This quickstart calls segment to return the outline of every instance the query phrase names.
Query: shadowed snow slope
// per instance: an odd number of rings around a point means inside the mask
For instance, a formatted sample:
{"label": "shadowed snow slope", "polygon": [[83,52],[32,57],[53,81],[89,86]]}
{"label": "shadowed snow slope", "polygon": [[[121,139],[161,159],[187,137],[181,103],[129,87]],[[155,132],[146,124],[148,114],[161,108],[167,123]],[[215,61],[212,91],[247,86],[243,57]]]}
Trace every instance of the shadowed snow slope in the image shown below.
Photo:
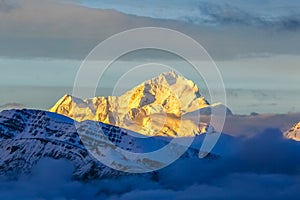
{"label": "shadowed snow slope", "polygon": [[[135,137],[140,134],[124,129],[99,122],[91,121],[75,122],[70,118],[54,113],[36,110],[8,110],[0,113],[0,175],[9,175],[18,176],[19,173],[29,173],[36,163],[41,159],[47,157],[57,159],[65,159],[71,161],[75,167],[73,174],[75,178],[82,179],[91,179],[95,178],[119,176],[126,173],[118,171],[125,167],[145,171],[150,170],[164,164],[155,159],[146,159],[142,156],[137,158],[135,162],[131,162],[130,154],[123,152],[134,152],[138,153],[151,152],[159,149],[165,146],[169,142],[171,138],[165,137]],[[125,151],[120,151],[119,157],[109,158],[111,166],[118,170],[108,167],[95,159],[95,155],[101,157],[110,156],[117,146]],[[193,148],[189,148],[181,157],[181,159],[194,158],[198,158],[198,150]],[[170,155],[178,152],[170,150]],[[176,143],[172,147],[176,150]],[[209,154],[208,158],[214,155]]]}

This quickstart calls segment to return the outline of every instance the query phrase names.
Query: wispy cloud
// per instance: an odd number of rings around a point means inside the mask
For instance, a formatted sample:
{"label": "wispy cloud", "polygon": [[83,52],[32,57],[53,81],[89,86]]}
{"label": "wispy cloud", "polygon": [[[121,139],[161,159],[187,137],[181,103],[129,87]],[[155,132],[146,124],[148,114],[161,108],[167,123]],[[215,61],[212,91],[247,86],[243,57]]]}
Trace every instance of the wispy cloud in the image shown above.
{"label": "wispy cloud", "polygon": [[274,28],[279,28],[283,30],[298,30],[300,27],[300,13],[275,16],[261,15],[254,12],[249,12],[240,8],[232,6],[228,4],[221,4],[205,3],[203,2],[198,5],[199,10],[201,14],[207,16],[205,21],[201,16],[194,19],[195,20],[189,19],[195,23],[205,23],[223,25],[233,25],[254,26],[258,26],[262,27],[266,26],[269,28],[276,27]]}
{"label": "wispy cloud", "polygon": [[18,7],[18,1],[14,0],[0,0],[0,12],[8,12]]}
{"label": "wispy cloud", "polygon": [[[71,0],[68,2],[73,2],[84,6],[96,8],[109,9],[113,9],[128,14],[139,16],[149,17],[159,19],[169,19],[186,22],[194,24],[223,25],[228,25],[261,26],[277,27],[287,31],[294,30],[299,28],[300,14],[299,10],[300,4],[293,0],[281,1],[254,1],[248,2],[235,0],[223,1],[217,0],[213,1],[201,0],[187,0],[183,2],[179,0],[159,1],[147,0],[143,1],[143,4],[136,0],[131,0],[129,4],[125,1],[117,0],[110,1],[102,0],[97,1],[89,0]],[[148,9],[141,9],[144,5]]]}

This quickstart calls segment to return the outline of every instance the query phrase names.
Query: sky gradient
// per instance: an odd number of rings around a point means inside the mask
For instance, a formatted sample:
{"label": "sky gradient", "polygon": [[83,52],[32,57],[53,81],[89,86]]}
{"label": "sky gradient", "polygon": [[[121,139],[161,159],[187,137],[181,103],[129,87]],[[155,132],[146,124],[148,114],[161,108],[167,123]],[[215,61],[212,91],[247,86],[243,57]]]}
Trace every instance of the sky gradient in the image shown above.
{"label": "sky gradient", "polygon": [[[196,40],[205,48],[217,65],[223,77],[226,89],[285,91],[289,91],[293,94],[300,90],[300,81],[298,77],[300,70],[300,14],[299,3],[293,0],[283,1],[253,1],[249,2],[237,0],[225,1],[206,1],[202,0],[174,1],[138,1],[134,0],[127,4],[123,1],[65,0],[42,0],[1,0],[0,5],[0,40],[1,44],[0,53],[0,84],[2,88],[10,86],[17,87],[72,87],[75,76],[81,62],[96,45],[112,35],[131,28],[150,26],[157,26],[173,29],[184,33]],[[120,68],[143,61],[150,55],[144,54],[132,60],[127,60],[125,65],[123,61],[107,77],[120,76]],[[202,88],[201,82],[191,73],[186,76],[197,83]],[[287,103],[297,105],[299,97],[290,97]],[[0,105],[7,104],[6,99],[14,99],[10,97],[2,98]],[[109,79],[102,87],[109,87],[113,84]],[[277,103],[287,98],[283,93]],[[22,103],[22,99],[15,99],[14,102]],[[290,104],[286,112],[291,110]]]}

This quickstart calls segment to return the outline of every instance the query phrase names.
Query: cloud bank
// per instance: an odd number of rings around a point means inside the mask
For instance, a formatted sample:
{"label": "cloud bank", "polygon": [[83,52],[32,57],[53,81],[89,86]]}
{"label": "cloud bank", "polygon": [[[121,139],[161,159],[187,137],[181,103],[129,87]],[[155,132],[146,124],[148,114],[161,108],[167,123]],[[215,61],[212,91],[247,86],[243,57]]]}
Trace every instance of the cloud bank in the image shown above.
{"label": "cloud bank", "polygon": [[229,152],[229,154],[218,159],[208,160],[201,160],[197,159],[189,160],[180,160],[174,163],[170,166],[151,175],[136,176],[136,175],[107,179],[84,182],[75,181],[71,179],[72,167],[68,161],[47,159],[40,161],[33,171],[31,176],[25,176],[16,181],[10,181],[4,180],[0,182],[0,195],[1,199],[35,199],[39,198],[48,199],[80,199],[84,198],[95,199],[137,199],[141,198],[146,199],[164,199],[168,198],[177,199],[284,199],[297,199],[300,194],[300,178],[299,173],[300,161],[299,157],[300,147],[298,143],[293,141],[287,140],[282,138],[282,133],[276,129],[267,129],[262,133],[250,139],[240,138],[233,143],[230,149],[223,150]]}

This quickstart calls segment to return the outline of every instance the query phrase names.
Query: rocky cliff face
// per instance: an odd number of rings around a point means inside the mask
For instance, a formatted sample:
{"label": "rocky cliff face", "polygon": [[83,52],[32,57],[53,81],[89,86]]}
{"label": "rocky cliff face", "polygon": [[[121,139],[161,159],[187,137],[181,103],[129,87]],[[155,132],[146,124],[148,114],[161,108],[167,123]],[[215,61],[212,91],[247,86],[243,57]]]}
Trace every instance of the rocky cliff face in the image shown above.
{"label": "rocky cliff face", "polygon": [[[208,129],[208,125],[204,123],[195,122],[190,119],[187,114],[200,111],[201,114],[210,114],[212,107],[222,107],[222,104],[215,104],[211,105],[206,101],[204,97],[200,95],[198,87],[192,81],[180,76],[173,72],[166,72],[157,77],[143,83],[132,89],[121,96],[97,97],[83,100],[67,95],[60,99],[49,111],[55,112],[69,117],[78,121],[91,120],[98,121],[128,129],[149,136],[170,136],[175,137],[192,136],[206,132]],[[231,114],[228,108],[226,113]]]}
{"label": "rocky cliff face", "polygon": [[21,173],[29,173],[34,165],[42,158],[47,157],[57,159],[65,159],[70,160],[74,165],[75,167],[74,178],[86,179],[105,176],[107,174],[116,174],[116,172],[102,165],[92,158],[80,140],[75,128],[73,121],[64,117],[62,118],[58,115],[48,115],[47,112],[30,110],[11,110],[9,111],[4,111],[0,113],[0,175],[6,175],[10,174],[17,176]]}
{"label": "rocky cliff face", "polygon": [[286,137],[290,139],[297,140],[295,141],[300,141],[300,121],[299,123],[294,125],[291,129],[284,133],[285,137]]}

